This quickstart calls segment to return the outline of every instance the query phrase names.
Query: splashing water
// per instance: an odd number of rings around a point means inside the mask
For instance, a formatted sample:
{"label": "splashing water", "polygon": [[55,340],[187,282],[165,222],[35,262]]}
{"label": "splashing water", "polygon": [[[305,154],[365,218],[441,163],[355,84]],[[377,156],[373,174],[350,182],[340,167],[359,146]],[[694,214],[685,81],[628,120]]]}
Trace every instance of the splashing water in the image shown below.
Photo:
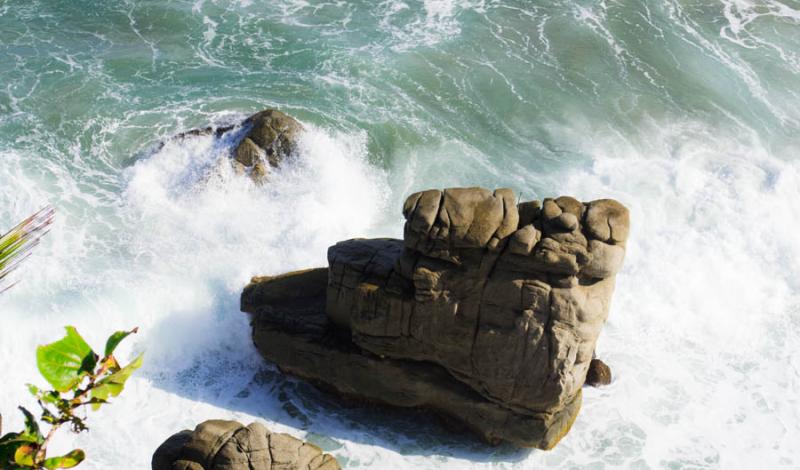
{"label": "splashing water", "polygon": [[[35,346],[56,339],[63,325],[75,325],[95,345],[113,330],[139,326],[141,332],[121,353],[147,352],[145,365],[116,402],[90,418],[91,432],[58,440],[53,452],[75,445],[87,449],[85,468],[147,468],[153,449],[170,434],[207,418],[261,419],[271,428],[315,441],[349,468],[752,468],[797,468],[800,464],[795,448],[800,436],[800,245],[794,236],[800,200],[800,95],[800,6],[787,0],[649,2],[396,0],[339,2],[199,0],[195,1],[56,2],[11,0],[0,5],[0,227],[9,227],[48,202],[60,213],[51,231],[19,273],[22,282],[0,298],[0,369],[4,381],[0,406],[7,429],[20,425],[15,406],[30,403],[23,384],[40,381],[33,366]],[[570,434],[551,452],[490,448],[401,413],[342,408],[334,398],[278,373],[253,351],[247,317],[238,312],[238,295],[250,276],[324,265],[327,246],[346,237],[401,236],[401,202],[412,190],[475,185],[512,188],[527,199],[569,194],[584,200],[612,196],[631,208],[633,225],[627,258],[597,352],[614,370],[615,382],[605,389],[586,389],[583,408]],[[235,140],[199,136],[173,142],[168,137],[194,127],[233,122],[269,105],[298,117],[308,127],[297,159],[273,173],[267,186],[258,187],[219,164]]]}

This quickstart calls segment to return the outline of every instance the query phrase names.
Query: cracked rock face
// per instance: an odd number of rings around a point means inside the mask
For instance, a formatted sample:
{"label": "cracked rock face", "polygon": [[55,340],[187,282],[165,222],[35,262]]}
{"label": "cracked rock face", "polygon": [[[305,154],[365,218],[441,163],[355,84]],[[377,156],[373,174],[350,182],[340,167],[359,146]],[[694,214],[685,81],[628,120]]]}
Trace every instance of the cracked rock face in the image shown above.
{"label": "cracked rock face", "polygon": [[[516,204],[513,192],[507,189],[459,188],[411,194],[404,206],[404,240],[350,240],[335,244],[328,252],[327,288],[321,294],[324,269],[276,278],[257,278],[242,294],[242,309],[254,314],[254,340],[261,353],[287,371],[329,386],[340,393],[390,405],[427,407],[461,423],[491,442],[508,441],[521,446],[551,448],[566,434],[579,411],[581,392],[599,333],[607,317],[616,274],[623,262],[629,222],[628,210],[613,199],[582,203],[568,196]],[[315,292],[316,307],[300,312],[298,290],[286,288],[289,278]],[[289,358],[279,347],[300,353]]]}
{"label": "cracked rock face", "polygon": [[317,447],[299,440],[287,434],[272,433],[259,423],[253,423],[246,427],[236,421],[210,420],[198,425],[194,431],[184,430],[170,437],[155,452],[152,462],[152,470],[339,470],[340,466],[332,456],[325,454]]}

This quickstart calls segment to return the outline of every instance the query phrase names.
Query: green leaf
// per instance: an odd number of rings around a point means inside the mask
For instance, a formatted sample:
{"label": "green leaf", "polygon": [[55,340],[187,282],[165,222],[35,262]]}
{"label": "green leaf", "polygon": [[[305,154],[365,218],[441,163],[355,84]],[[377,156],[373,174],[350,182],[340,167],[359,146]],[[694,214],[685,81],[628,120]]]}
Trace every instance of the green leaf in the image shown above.
{"label": "green leaf", "polygon": [[109,385],[103,384],[97,386],[91,390],[91,395],[92,400],[98,400],[98,402],[92,402],[92,410],[97,411],[103,404],[107,402],[108,397],[110,396],[111,390]]}
{"label": "green leaf", "polygon": [[105,357],[108,357],[112,355],[116,348],[126,337],[130,335],[138,332],[138,328],[134,328],[133,330],[129,331],[118,331],[111,335],[108,339],[106,343],[105,352]]}
{"label": "green leaf", "polygon": [[47,233],[53,221],[54,211],[52,207],[47,206],[22,222],[5,234],[0,233],[0,294],[12,286],[4,283],[4,278],[17,268],[30,254],[32,249],[36,246],[43,235]]}
{"label": "green leaf", "polygon": [[12,461],[17,449],[26,442],[17,438],[21,435],[18,433],[8,433],[0,438],[0,469],[6,468],[3,466],[11,461]]}
{"label": "green leaf", "polygon": [[43,464],[45,468],[49,469],[72,468],[80,464],[85,458],[85,452],[79,449],[76,449],[63,456],[46,459]]}
{"label": "green leaf", "polygon": [[21,406],[19,408],[23,414],[25,418],[25,430],[24,434],[31,437],[35,438],[37,443],[41,443],[45,440],[40,431],[40,429],[36,420],[32,413],[25,408]]}
{"label": "green leaf", "polygon": [[[140,354],[130,363],[118,371],[106,377],[98,382],[98,386],[92,390],[91,397],[105,400],[110,396],[115,397],[119,395],[122,391],[126,382],[135,370],[141,367],[143,360],[143,354]],[[98,390],[97,394],[94,390]]]}
{"label": "green leaf", "polygon": [[37,447],[32,444],[23,444],[16,449],[14,456],[14,462],[19,465],[33,467],[34,463],[33,459],[37,451]]}
{"label": "green leaf", "polygon": [[73,326],[69,326],[65,328],[67,332],[66,336],[57,342],[37,347],[37,365],[42,376],[59,392],[67,392],[79,384],[87,374],[92,372],[97,362],[97,356]]}
{"label": "green leaf", "polygon": [[35,437],[19,433],[9,433],[0,440],[0,445],[28,443],[37,444]]}
{"label": "green leaf", "polygon": [[30,393],[35,397],[38,397],[41,392],[41,390],[37,387],[34,385],[30,384],[26,384]]}

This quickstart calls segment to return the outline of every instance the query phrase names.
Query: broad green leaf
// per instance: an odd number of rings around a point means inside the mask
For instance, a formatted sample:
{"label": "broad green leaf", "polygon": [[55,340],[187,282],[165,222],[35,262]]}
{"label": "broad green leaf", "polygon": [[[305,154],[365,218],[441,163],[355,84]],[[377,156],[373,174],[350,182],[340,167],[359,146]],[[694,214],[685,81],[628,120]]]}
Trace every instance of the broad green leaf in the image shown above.
{"label": "broad green leaf", "polygon": [[25,408],[20,406],[19,408],[25,417],[24,421],[25,425],[25,434],[36,439],[37,443],[41,443],[45,440],[40,431],[40,429],[36,420],[32,413]]}
{"label": "broad green leaf", "polygon": [[97,356],[73,326],[68,326],[66,336],[57,342],[37,347],[37,365],[42,376],[59,392],[66,392],[78,385],[85,376],[93,371],[97,361]]}
{"label": "broad green leaf", "polygon": [[49,458],[44,461],[44,467],[48,469],[73,468],[82,462],[85,458],[85,452],[79,449],[76,449],[63,456],[50,458]]}
{"label": "broad green leaf", "polygon": [[14,456],[14,462],[19,465],[28,466],[32,467],[34,463],[33,459],[37,451],[37,447],[32,444],[23,444],[16,449]]}
{"label": "broad green leaf", "polygon": [[133,330],[129,331],[118,331],[111,335],[108,339],[106,343],[105,352],[105,357],[108,357],[112,355],[116,348],[126,337],[130,335],[138,332],[138,328],[134,328]]}

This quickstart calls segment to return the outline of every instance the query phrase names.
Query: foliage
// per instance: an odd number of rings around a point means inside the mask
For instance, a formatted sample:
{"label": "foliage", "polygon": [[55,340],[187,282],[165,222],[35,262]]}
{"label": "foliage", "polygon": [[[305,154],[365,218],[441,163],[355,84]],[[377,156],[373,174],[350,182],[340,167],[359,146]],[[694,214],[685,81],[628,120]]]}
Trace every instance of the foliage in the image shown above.
{"label": "foliage", "polygon": [[[102,357],[95,353],[74,327],[68,326],[64,337],[54,343],[37,347],[36,355],[38,370],[54,390],[43,390],[33,385],[28,385],[29,391],[36,399],[41,409],[41,415],[38,421],[31,412],[23,407],[19,408],[24,416],[24,430],[0,436],[0,470],[73,468],[86,458],[82,450],[76,449],[62,456],[47,457],[47,447],[56,431],[64,425],[69,425],[73,432],[81,432],[88,429],[85,422],[86,406],[96,410],[121,393],[127,380],[142,364],[143,355],[139,355],[131,363],[121,366],[113,354],[117,347],[130,334],[136,333],[137,329],[116,332],[108,338]],[[50,427],[46,435],[41,429],[42,424]]]}
{"label": "foliage", "polygon": [[20,263],[30,255],[32,249],[38,244],[41,237],[47,233],[53,221],[55,213],[53,207],[47,206],[37,212],[0,237],[0,294],[12,286],[5,285],[4,281],[7,276],[18,267]]}

